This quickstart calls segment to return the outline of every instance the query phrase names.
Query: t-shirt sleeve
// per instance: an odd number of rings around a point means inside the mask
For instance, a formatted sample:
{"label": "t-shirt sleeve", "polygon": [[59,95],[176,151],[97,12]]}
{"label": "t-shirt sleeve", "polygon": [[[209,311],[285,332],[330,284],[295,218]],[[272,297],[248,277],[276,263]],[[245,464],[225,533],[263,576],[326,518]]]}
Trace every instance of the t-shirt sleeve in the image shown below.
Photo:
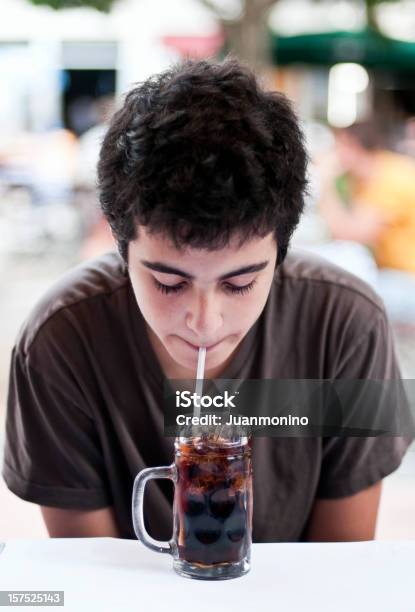
{"label": "t-shirt sleeve", "polygon": [[95,509],[111,505],[112,501],[106,477],[105,465],[97,431],[92,416],[69,396],[68,391],[58,377],[49,372],[47,377],[32,367],[25,356],[15,348],[12,353],[6,421],[6,433],[2,475],[9,489],[22,499],[42,505],[70,509]]}
{"label": "t-shirt sleeve", "polygon": [[[322,461],[317,493],[317,498],[339,498],[355,494],[382,479],[397,469],[414,437],[412,427],[400,435],[382,435],[370,437],[333,437],[323,438]],[[343,357],[339,362],[336,378],[350,380],[397,381],[400,377],[399,367],[397,363],[391,329],[384,312],[377,310],[371,318],[367,330],[354,343],[350,342],[348,350],[343,351]]]}

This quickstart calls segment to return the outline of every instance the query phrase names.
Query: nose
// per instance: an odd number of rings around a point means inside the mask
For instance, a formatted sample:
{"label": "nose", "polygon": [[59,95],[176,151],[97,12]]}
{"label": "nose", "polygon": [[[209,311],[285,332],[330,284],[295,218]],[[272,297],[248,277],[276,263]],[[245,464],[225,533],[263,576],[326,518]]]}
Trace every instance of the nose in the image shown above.
{"label": "nose", "polygon": [[196,295],[188,306],[186,314],[186,326],[195,334],[194,343],[198,340],[202,343],[208,343],[215,342],[221,338],[218,338],[223,322],[223,317],[221,311],[220,299],[213,294],[200,292],[200,294]]}

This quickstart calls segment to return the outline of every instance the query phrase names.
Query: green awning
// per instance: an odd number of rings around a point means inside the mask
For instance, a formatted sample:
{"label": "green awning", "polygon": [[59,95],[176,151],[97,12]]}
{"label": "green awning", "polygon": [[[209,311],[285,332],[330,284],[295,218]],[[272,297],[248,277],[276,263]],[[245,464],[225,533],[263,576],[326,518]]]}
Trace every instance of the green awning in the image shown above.
{"label": "green awning", "polygon": [[272,52],[274,62],[278,65],[300,64],[329,66],[340,62],[353,62],[372,67],[407,70],[415,70],[415,43],[391,39],[383,36],[367,28],[358,32],[339,31],[316,33],[291,36],[282,36],[272,32]]}

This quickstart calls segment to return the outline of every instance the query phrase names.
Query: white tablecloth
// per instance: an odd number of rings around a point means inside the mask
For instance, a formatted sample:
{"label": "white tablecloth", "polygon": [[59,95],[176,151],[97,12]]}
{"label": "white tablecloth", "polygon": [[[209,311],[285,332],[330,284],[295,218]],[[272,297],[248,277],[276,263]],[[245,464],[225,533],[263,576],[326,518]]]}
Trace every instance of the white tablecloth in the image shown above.
{"label": "white tablecloth", "polygon": [[65,604],[63,610],[73,612],[133,611],[138,612],[217,612],[221,611],[244,612],[301,612],[415,612],[414,570],[415,566],[415,541],[395,542],[254,544],[252,552],[252,567],[250,573],[238,579],[222,581],[199,581],[180,577],[173,572],[171,555],[150,552],[139,541],[110,538],[91,538],[65,539],[13,540],[7,541],[0,555],[0,590],[64,590]]}

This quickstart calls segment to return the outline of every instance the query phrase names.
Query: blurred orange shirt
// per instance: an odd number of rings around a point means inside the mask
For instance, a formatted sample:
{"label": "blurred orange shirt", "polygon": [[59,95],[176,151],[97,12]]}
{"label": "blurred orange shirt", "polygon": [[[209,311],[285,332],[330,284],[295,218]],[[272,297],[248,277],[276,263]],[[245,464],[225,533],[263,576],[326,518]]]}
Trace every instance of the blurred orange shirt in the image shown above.
{"label": "blurred orange shirt", "polygon": [[352,196],[357,205],[374,209],[383,215],[388,226],[382,233],[374,247],[374,254],[379,267],[387,267],[415,273],[415,162],[411,159],[399,154],[386,151],[380,151],[374,154],[376,167],[373,177],[363,183],[355,186]]}

